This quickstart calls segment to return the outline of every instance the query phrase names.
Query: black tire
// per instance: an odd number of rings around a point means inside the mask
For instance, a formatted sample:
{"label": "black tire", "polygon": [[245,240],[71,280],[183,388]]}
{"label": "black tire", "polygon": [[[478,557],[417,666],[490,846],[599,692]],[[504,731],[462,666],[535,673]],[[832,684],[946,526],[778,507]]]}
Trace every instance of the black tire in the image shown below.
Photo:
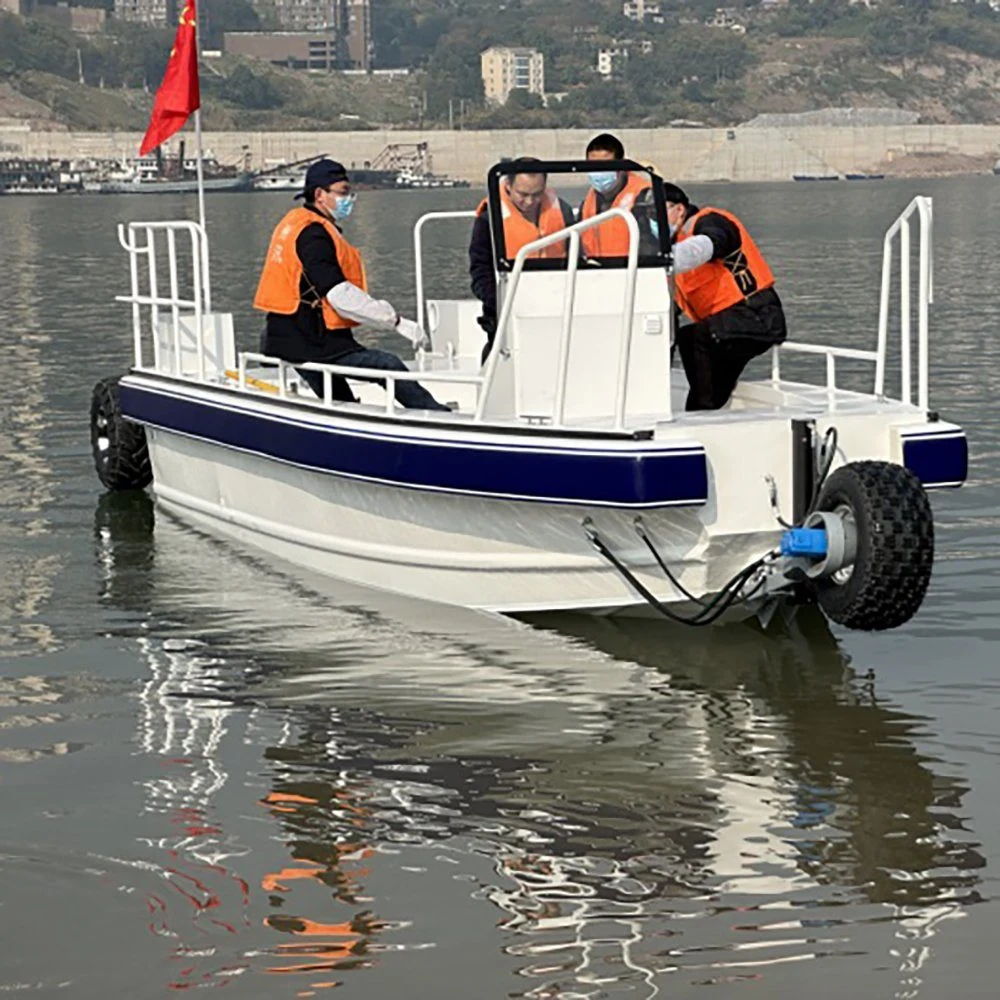
{"label": "black tire", "polygon": [[119,394],[119,376],[100,380],[93,389],[91,408],[91,445],[96,471],[103,485],[110,490],[119,491],[144,489],[151,482],[153,477],[144,428],[124,418],[121,413]]}
{"label": "black tire", "polygon": [[934,524],[930,504],[918,477],[901,465],[875,461],[851,463],[835,471],[824,484],[816,507],[821,511],[836,512],[854,520],[857,534],[857,552],[853,568],[817,583],[820,608],[834,621],[854,629],[873,631],[891,629],[906,623],[920,608],[930,583],[934,553]]}

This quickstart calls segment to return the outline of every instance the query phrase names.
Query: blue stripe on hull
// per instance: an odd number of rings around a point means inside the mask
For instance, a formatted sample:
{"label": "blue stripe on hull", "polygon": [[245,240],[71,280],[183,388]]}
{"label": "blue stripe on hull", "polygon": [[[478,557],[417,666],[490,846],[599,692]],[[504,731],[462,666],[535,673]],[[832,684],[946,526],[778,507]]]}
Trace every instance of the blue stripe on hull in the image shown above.
{"label": "blue stripe on hull", "polygon": [[930,434],[903,436],[903,464],[917,476],[925,488],[952,486],[960,486],[966,481],[968,470],[968,444],[964,433],[954,432],[935,436]]}
{"label": "blue stripe on hull", "polygon": [[430,491],[555,503],[622,507],[699,506],[708,498],[707,460],[703,449],[693,448],[599,451],[585,441],[574,442],[572,451],[541,444],[535,449],[520,442],[506,449],[493,443],[488,447],[465,441],[457,443],[381,435],[364,426],[356,432],[342,426],[320,426],[232,406],[227,399],[214,404],[205,400],[153,390],[123,381],[120,387],[122,413],[134,421],[302,467],[356,479]]}

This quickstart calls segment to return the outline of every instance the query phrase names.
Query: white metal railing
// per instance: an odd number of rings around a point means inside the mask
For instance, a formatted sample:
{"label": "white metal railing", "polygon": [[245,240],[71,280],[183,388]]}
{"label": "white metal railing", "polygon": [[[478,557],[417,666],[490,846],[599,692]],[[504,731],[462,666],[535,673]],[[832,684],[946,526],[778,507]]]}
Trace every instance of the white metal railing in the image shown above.
{"label": "white metal railing", "polygon": [[[544,236],[522,247],[517,253],[498,322],[493,346],[486,365],[485,380],[477,405],[475,420],[480,423],[484,418],[486,404],[502,352],[506,347],[516,294],[527,258],[533,253],[556,243],[569,239],[567,278],[563,304],[563,319],[561,331],[553,424],[558,427],[563,425],[573,315],[580,258],[581,233],[616,217],[621,218],[628,228],[629,242],[619,358],[614,407],[615,429],[623,429],[627,395],[627,386],[634,320],[633,316],[638,268],[639,234],[638,224],[630,211],[615,207],[588,219],[579,221],[555,233]],[[668,397],[666,419],[671,419],[670,402]]]}
{"label": "white metal railing", "polygon": [[868,361],[877,364],[880,355],[876,351],[831,347],[829,346],[787,342],[774,347],[772,357],[772,383],[777,387],[781,380],[780,357],[782,352],[825,356],[826,362],[826,388],[831,401],[835,398],[837,390],[836,377],[836,359]]}
{"label": "white metal railing", "polygon": [[281,398],[288,398],[288,370],[318,371],[323,377],[323,392],[319,402],[329,410],[334,404],[332,393],[332,376],[337,375],[356,380],[385,382],[385,409],[388,414],[393,414],[396,409],[395,393],[396,383],[402,381],[416,381],[430,377],[437,383],[474,384],[481,390],[483,379],[481,375],[450,372],[429,372],[373,369],[333,364],[313,363],[293,363],[256,352],[239,352],[237,379],[241,391],[248,391],[258,380],[248,375],[247,369],[248,361],[277,368],[277,381],[272,390]]}
{"label": "white metal railing", "polygon": [[464,219],[475,218],[478,212],[472,210],[458,210],[427,213],[420,218],[415,225],[414,232],[415,275],[416,293],[416,312],[417,322],[423,326],[427,320],[425,313],[425,302],[423,260],[423,245],[422,230],[428,221]]}
{"label": "white metal railing", "polygon": [[912,404],[912,344],[911,311],[912,307],[910,218],[915,214],[919,217],[918,308],[918,405],[925,410],[929,409],[929,307],[933,302],[933,202],[929,196],[916,196],[887,231],[884,238],[877,347],[874,351],[787,342],[774,348],[772,358],[772,383],[777,387],[781,379],[781,354],[788,353],[820,355],[826,357],[826,388],[832,399],[836,392],[836,359],[862,360],[875,364],[874,393],[879,399],[884,399],[889,339],[889,316],[892,285],[893,244],[896,236],[900,236],[900,401]]}
{"label": "white metal railing", "polygon": [[[171,311],[175,374],[182,375],[182,310],[187,310],[193,316],[197,347],[198,379],[205,379],[204,317],[211,309],[207,235],[202,226],[192,221],[161,221],[157,222],[136,222],[118,225],[119,243],[129,255],[131,286],[131,295],[116,297],[116,301],[130,304],[132,309],[135,368],[144,368],[142,311],[144,307],[149,309],[155,368],[159,369],[159,334],[161,310]],[[192,298],[182,296],[177,237],[179,233],[186,235],[190,242]],[[159,263],[157,240],[159,234],[165,234],[169,288],[169,294],[161,296],[159,288]],[[149,284],[144,292],[141,283],[139,257],[146,257]],[[138,242],[141,233],[145,242]]]}
{"label": "white metal railing", "polygon": [[911,352],[911,300],[910,219],[915,213],[919,215],[918,310],[918,405],[925,410],[929,408],[929,305],[933,303],[932,243],[933,231],[933,203],[930,197],[917,195],[887,232],[884,239],[882,281],[880,304],[878,342],[879,359],[876,369],[875,394],[884,396],[885,366],[887,348],[893,250],[893,239],[898,233],[900,237],[900,340],[901,362],[901,400],[910,404],[912,391]]}

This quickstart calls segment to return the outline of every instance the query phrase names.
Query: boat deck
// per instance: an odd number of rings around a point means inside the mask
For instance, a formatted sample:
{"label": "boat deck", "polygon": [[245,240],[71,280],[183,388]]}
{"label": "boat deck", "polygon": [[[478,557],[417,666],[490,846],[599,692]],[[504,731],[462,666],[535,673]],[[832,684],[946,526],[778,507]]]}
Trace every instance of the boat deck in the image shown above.
{"label": "boat deck", "polygon": [[[630,437],[645,431],[658,439],[688,437],[702,428],[803,419],[877,418],[908,422],[927,419],[916,405],[849,390],[787,380],[751,379],[739,383],[729,404],[717,411],[685,412],[688,384],[683,371],[676,369],[671,372],[672,418],[666,421],[661,414],[631,414],[622,433]],[[437,358],[425,360],[425,368],[412,368],[425,373],[420,382],[454,410],[448,413],[418,411],[421,418],[444,426],[469,425],[475,414],[475,385],[468,383],[437,381],[436,374],[475,376],[476,369],[457,367]],[[397,420],[408,415],[397,407],[393,416],[387,412],[385,391],[381,386],[359,381],[350,381],[359,403],[335,403],[329,408],[293,376],[289,398],[306,407]],[[484,420],[482,427],[522,428],[528,434],[551,426],[550,415],[542,414]],[[564,429],[584,434],[591,431],[603,435],[615,432],[614,416],[567,419]],[[247,386],[250,393],[272,394],[277,391],[277,378],[273,368],[248,368],[247,374],[259,387]],[[417,417],[418,410],[408,414]]]}

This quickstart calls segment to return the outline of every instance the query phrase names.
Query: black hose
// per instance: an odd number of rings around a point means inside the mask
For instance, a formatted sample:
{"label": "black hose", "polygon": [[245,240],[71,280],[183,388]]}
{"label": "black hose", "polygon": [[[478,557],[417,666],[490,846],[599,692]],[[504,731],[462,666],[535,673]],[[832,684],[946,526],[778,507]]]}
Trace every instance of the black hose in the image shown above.
{"label": "black hose", "polygon": [[667,565],[647,534],[641,519],[637,518],[635,522],[635,530],[645,544],[664,573],[676,589],[688,599],[704,608],[706,606],[705,602],[688,591]]}
{"label": "black hose", "polygon": [[[641,518],[636,518],[635,525],[636,530],[669,580],[683,595],[704,609],[696,614],[694,618],[699,618],[712,611],[731,590],[738,591],[749,575],[776,553],[769,553],[753,564],[741,571],[723,586],[717,594],[708,602],[692,594],[680,581],[667,565],[646,532]],[[742,600],[748,600],[759,588],[758,586],[750,595],[746,595]]]}
{"label": "black hose", "polygon": [[[759,585],[750,595],[740,598],[740,590],[756,571],[772,557],[774,553],[769,553],[743,569],[727,582],[712,601],[706,604],[696,601],[703,606],[696,615],[689,618],[672,611],[660,602],[610,550],[593,527],[585,524],[585,530],[591,542],[597,550],[646,601],[652,608],[668,619],[676,623],[694,627],[706,626],[714,623],[739,600],[746,601],[759,590]],[[661,567],[666,566],[652,549]],[[683,593],[689,593],[681,588]]]}
{"label": "black hose", "polygon": [[[743,602],[750,600],[759,589],[760,585],[749,594],[739,598],[741,588],[759,568],[776,554],[771,552],[735,575],[712,600],[707,602],[693,595],[680,581],[665,562],[646,532],[641,520],[637,519],[635,525],[638,534],[671,584],[686,598],[701,608],[691,619],[667,609],[605,545],[595,529],[585,523],[585,530],[596,549],[651,606],[669,620],[691,626],[711,625],[739,600]],[[826,432],[820,449],[821,464],[815,475],[807,512],[798,526],[802,525],[815,510],[822,487],[831,469],[836,453],[839,436],[836,428],[831,426]],[[778,516],[778,522],[786,529],[793,528]]]}
{"label": "black hose", "polygon": [[805,515],[802,520],[803,524],[814,511],[818,502],[821,489],[830,471],[836,453],[839,437],[836,427],[830,426],[825,434],[820,450],[822,458],[822,463],[815,476],[810,502]]}

